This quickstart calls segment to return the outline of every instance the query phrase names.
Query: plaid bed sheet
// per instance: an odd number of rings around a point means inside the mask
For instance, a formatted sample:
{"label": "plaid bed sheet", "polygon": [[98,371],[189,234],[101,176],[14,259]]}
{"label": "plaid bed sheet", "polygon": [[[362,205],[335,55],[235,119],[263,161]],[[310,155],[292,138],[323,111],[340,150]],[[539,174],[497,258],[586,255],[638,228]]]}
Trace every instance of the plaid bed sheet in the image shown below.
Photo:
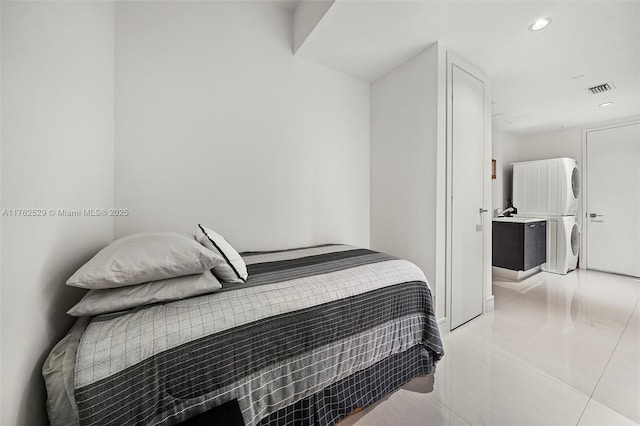
{"label": "plaid bed sheet", "polygon": [[[328,246],[264,253],[243,253],[249,272],[247,284],[225,286],[220,292],[165,304],[143,307],[125,313],[97,316],[90,321],[80,339],[76,356],[74,383],[79,422],[83,425],[169,425],[178,423],[230,400],[237,399],[246,425],[268,424],[271,418],[282,424],[281,415],[339,383],[347,383],[363,371],[375,371],[375,365],[390,365],[389,360],[406,358],[406,353],[418,360],[415,374],[427,374],[443,353],[429,288],[422,272],[413,264],[378,252],[341,245]],[[408,373],[402,370],[386,386],[398,387],[397,381]],[[337,418],[335,412],[322,421],[312,424],[332,424]],[[382,383],[378,388],[381,395],[368,395],[371,401],[389,391]]]}

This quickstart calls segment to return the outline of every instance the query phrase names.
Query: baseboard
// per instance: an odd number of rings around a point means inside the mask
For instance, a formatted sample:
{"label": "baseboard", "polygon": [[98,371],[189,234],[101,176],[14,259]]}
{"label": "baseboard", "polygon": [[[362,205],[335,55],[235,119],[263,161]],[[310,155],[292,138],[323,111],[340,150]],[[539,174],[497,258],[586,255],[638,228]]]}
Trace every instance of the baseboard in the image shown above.
{"label": "baseboard", "polygon": [[438,319],[437,322],[440,332],[441,336],[443,336],[449,333],[450,331],[450,327],[448,318],[444,317],[445,318]]}
{"label": "baseboard", "polygon": [[494,309],[494,302],[495,298],[494,295],[491,295],[487,297],[485,301],[485,309],[483,313],[485,313],[492,312]]}
{"label": "baseboard", "polygon": [[521,281],[534,275],[544,269],[540,266],[535,267],[530,269],[526,271],[517,271],[499,267],[492,266],[492,276],[504,279],[511,281]]}

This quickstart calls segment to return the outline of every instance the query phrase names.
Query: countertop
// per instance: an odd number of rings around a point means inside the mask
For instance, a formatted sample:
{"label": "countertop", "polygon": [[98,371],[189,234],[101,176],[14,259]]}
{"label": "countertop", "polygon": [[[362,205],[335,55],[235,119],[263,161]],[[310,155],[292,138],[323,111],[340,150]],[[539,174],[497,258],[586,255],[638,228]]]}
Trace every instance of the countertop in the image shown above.
{"label": "countertop", "polygon": [[542,218],[534,218],[513,216],[511,217],[497,217],[492,219],[493,221],[498,222],[520,223],[529,223],[542,221],[546,221],[546,219]]}

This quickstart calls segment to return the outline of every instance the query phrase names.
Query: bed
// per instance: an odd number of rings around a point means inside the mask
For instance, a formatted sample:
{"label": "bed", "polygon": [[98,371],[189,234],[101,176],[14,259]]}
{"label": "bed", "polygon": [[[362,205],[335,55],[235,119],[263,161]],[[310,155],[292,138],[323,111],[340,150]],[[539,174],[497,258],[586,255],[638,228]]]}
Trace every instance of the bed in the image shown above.
{"label": "bed", "polygon": [[226,285],[215,293],[113,313],[79,319],[61,342],[52,350],[43,369],[49,394],[48,407],[52,424],[109,425],[171,425],[180,423],[232,403],[246,425],[331,425],[359,408],[367,406],[417,376],[432,373],[443,352],[429,287],[421,270],[411,263],[379,252],[343,245],[324,245],[313,247],[280,251],[241,253],[250,276],[244,284]]}

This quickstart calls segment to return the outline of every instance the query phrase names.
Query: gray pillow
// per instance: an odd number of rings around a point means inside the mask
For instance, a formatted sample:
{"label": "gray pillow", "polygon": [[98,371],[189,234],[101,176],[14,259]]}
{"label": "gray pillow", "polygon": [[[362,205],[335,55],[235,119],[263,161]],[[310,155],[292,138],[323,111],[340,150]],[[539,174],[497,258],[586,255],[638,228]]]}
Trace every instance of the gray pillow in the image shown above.
{"label": "gray pillow", "polygon": [[136,285],[109,289],[91,290],[75,305],[66,313],[70,315],[79,317],[97,315],[112,312],[116,312],[141,306],[161,302],[165,302],[182,299],[213,292],[223,287],[208,269],[201,274],[178,277]]}
{"label": "gray pillow", "polygon": [[201,273],[218,265],[224,260],[215,253],[199,244],[192,235],[174,232],[159,232],[155,233],[138,233],[123,237],[113,242],[99,252],[68,279],[67,285],[89,289],[99,289],[114,288],[181,276]]}

